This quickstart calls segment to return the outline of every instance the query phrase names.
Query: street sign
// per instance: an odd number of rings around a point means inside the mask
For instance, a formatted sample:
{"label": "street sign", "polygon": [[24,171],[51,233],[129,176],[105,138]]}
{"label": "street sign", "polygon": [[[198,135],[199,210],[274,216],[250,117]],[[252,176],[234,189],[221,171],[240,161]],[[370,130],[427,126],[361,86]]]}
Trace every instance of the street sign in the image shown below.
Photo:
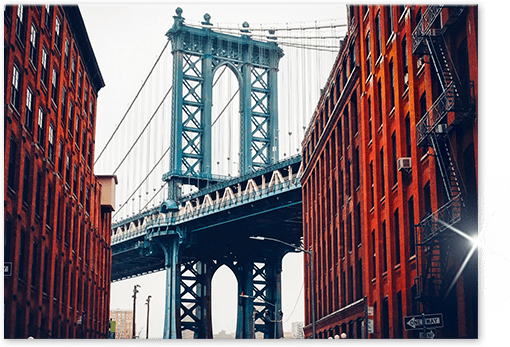
{"label": "street sign", "polygon": [[[405,330],[416,330],[424,328],[423,323],[422,315],[416,315],[414,316],[408,316],[404,317],[404,326]],[[443,317],[442,313],[437,313],[435,314],[428,314],[424,315],[425,319],[425,328],[443,328]]]}
{"label": "street sign", "polygon": [[420,339],[426,339],[424,338],[430,339],[434,339],[436,335],[436,330],[434,329],[426,329],[426,335],[425,337],[423,331],[420,331],[419,333]]}
{"label": "street sign", "polygon": [[4,276],[11,276],[12,274],[12,262],[4,262]]}
{"label": "street sign", "polygon": [[371,319],[366,320],[368,321],[368,333],[373,334],[374,332],[374,321],[375,320]]}

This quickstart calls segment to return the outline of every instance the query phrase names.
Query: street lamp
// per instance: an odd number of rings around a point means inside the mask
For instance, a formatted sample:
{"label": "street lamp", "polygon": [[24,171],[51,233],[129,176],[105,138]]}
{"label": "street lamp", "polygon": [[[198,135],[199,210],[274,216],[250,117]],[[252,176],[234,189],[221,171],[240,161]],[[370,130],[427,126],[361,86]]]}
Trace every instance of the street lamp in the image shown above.
{"label": "street lamp", "polygon": [[147,310],[147,320],[146,335],[146,339],[148,339],[149,333],[149,309],[151,296],[150,294],[146,300]]}
{"label": "street lamp", "polygon": [[132,328],[133,330],[132,335],[132,339],[135,339],[136,337],[135,323],[136,311],[136,294],[139,292],[137,288],[141,287],[140,285],[136,284],[133,289],[133,313]]}
{"label": "street lamp", "polygon": [[280,240],[272,238],[260,236],[250,236],[250,239],[264,241],[268,240],[277,242],[288,246],[292,248],[297,252],[302,252],[308,254],[310,257],[310,266],[311,282],[312,298],[311,302],[312,306],[312,331],[313,329],[312,339],[316,339],[316,332],[315,309],[315,299],[314,276],[314,271],[312,247],[311,246],[309,251],[301,247],[296,246]]}
{"label": "street lamp", "polygon": [[[283,321],[280,319],[281,320],[277,320],[277,316],[278,312],[277,309],[277,305],[267,301],[263,300],[259,301],[264,304],[268,304],[273,306],[274,308],[274,319],[273,321],[269,320],[274,323],[274,337],[276,340],[277,332],[277,323]],[[253,299],[256,297],[241,294],[240,297],[245,298]]]}

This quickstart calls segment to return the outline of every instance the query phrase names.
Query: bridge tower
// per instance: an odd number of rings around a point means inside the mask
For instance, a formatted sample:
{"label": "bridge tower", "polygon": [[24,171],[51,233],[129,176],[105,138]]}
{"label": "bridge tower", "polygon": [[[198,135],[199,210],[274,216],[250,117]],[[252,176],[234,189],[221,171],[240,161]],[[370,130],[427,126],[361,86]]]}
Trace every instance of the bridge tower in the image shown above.
{"label": "bridge tower", "polygon": [[249,34],[249,24],[245,22],[240,36],[223,34],[211,30],[210,16],[205,14],[202,28],[185,26],[181,8],[177,8],[173,26],[166,34],[172,44],[173,64],[173,89],[171,131],[170,170],[163,178],[168,184],[168,199],[175,202],[180,196],[180,185],[184,182],[193,184],[200,188],[201,184],[219,180],[211,175],[211,124],[213,76],[217,70],[225,64],[235,75],[239,84],[240,100],[240,171],[241,175],[251,170],[267,166],[278,161],[278,139],[277,76],[279,60],[283,55],[282,49],[273,41],[264,42],[252,39]]}
{"label": "bridge tower", "polygon": [[[180,187],[184,184],[191,184],[201,188],[210,183],[221,181],[223,177],[216,177],[211,174],[212,138],[212,99],[213,77],[220,67],[227,66],[235,75],[239,84],[240,104],[240,175],[270,166],[278,161],[278,140],[277,75],[279,61],[284,52],[271,37],[267,43],[250,38],[249,24],[245,22],[239,36],[223,34],[213,31],[210,16],[206,14],[201,29],[185,25],[181,9],[177,7],[173,27],[165,34],[172,43],[173,65],[173,92],[171,122],[170,171],[162,177],[168,186],[168,200],[163,203],[160,209],[161,213],[177,211],[181,195]],[[254,338],[256,331],[263,332],[265,338],[277,338],[283,336],[281,313],[281,264],[283,256],[291,250],[275,252],[270,256],[253,255],[232,257],[234,253],[238,255],[246,253],[245,249],[218,250],[208,256],[183,254],[193,231],[174,225],[170,222],[147,230],[143,250],[148,251],[154,243],[162,247],[165,258],[166,292],[164,338],[182,338],[182,330],[192,330],[196,338],[212,338],[211,301],[211,279],[218,267],[224,264],[233,270],[238,281],[239,293],[236,338]]]}

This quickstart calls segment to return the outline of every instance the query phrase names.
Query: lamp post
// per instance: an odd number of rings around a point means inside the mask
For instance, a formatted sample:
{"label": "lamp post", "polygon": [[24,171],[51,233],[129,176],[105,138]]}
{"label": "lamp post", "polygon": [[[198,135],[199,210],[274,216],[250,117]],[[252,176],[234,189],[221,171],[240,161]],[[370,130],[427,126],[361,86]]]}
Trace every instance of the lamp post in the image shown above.
{"label": "lamp post", "polygon": [[147,318],[146,335],[146,339],[148,339],[149,333],[149,309],[151,296],[150,294],[146,300],[147,310]]}
{"label": "lamp post", "polygon": [[[277,305],[267,301],[263,300],[262,299],[261,303],[266,304],[272,305],[274,308],[274,320],[272,321],[270,321],[274,323],[274,337],[276,340],[277,332],[277,323],[283,321],[280,319],[279,321],[277,318],[278,311],[277,310]],[[245,298],[253,299],[256,297],[241,294],[240,297]]]}
{"label": "lamp post", "polygon": [[313,332],[312,335],[312,339],[316,339],[316,333],[315,310],[315,297],[314,278],[314,274],[313,255],[311,245],[309,251],[301,247],[296,246],[280,240],[272,238],[259,236],[250,236],[250,239],[264,241],[266,240],[273,241],[286,245],[292,248],[296,251],[305,253],[310,256],[310,267],[312,298],[311,302],[312,306],[312,328]]}
{"label": "lamp post", "polygon": [[139,291],[138,290],[139,287],[141,287],[140,285],[136,284],[133,289],[133,311],[132,330],[132,339],[135,339],[136,337],[136,329],[135,331],[136,323],[135,325],[136,319],[136,295]]}

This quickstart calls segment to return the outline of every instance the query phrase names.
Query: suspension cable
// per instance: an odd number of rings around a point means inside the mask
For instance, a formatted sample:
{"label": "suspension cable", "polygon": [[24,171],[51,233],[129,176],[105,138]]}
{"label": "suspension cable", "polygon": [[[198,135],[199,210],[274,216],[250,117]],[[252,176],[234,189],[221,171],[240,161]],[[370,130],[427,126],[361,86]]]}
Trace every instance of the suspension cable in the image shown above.
{"label": "suspension cable", "polygon": [[118,130],[122,124],[133,105],[134,104],[145,85],[154,70],[160,59],[167,47],[170,41],[171,40],[167,40],[162,50],[155,63],[151,69],[148,75],[144,81],[130,105],[122,118],[120,122],[115,129],[104,147],[94,162],[94,166],[96,164],[108,146]]}
{"label": "suspension cable", "polygon": [[149,177],[156,168],[160,163],[169,151],[171,147],[172,146],[169,146],[158,161],[157,162],[150,171],[141,182],[138,186],[133,192],[121,206],[112,217],[113,218],[116,216],[129,201],[134,195],[142,185]]}
{"label": "suspension cable", "polygon": [[147,123],[131,146],[125,155],[122,160],[114,171],[113,176],[124,162],[127,157],[128,157],[132,150],[147,128],[159,110],[161,106],[164,102],[166,98],[170,93],[173,87],[173,85],[172,85],[164,96],[160,103]]}

